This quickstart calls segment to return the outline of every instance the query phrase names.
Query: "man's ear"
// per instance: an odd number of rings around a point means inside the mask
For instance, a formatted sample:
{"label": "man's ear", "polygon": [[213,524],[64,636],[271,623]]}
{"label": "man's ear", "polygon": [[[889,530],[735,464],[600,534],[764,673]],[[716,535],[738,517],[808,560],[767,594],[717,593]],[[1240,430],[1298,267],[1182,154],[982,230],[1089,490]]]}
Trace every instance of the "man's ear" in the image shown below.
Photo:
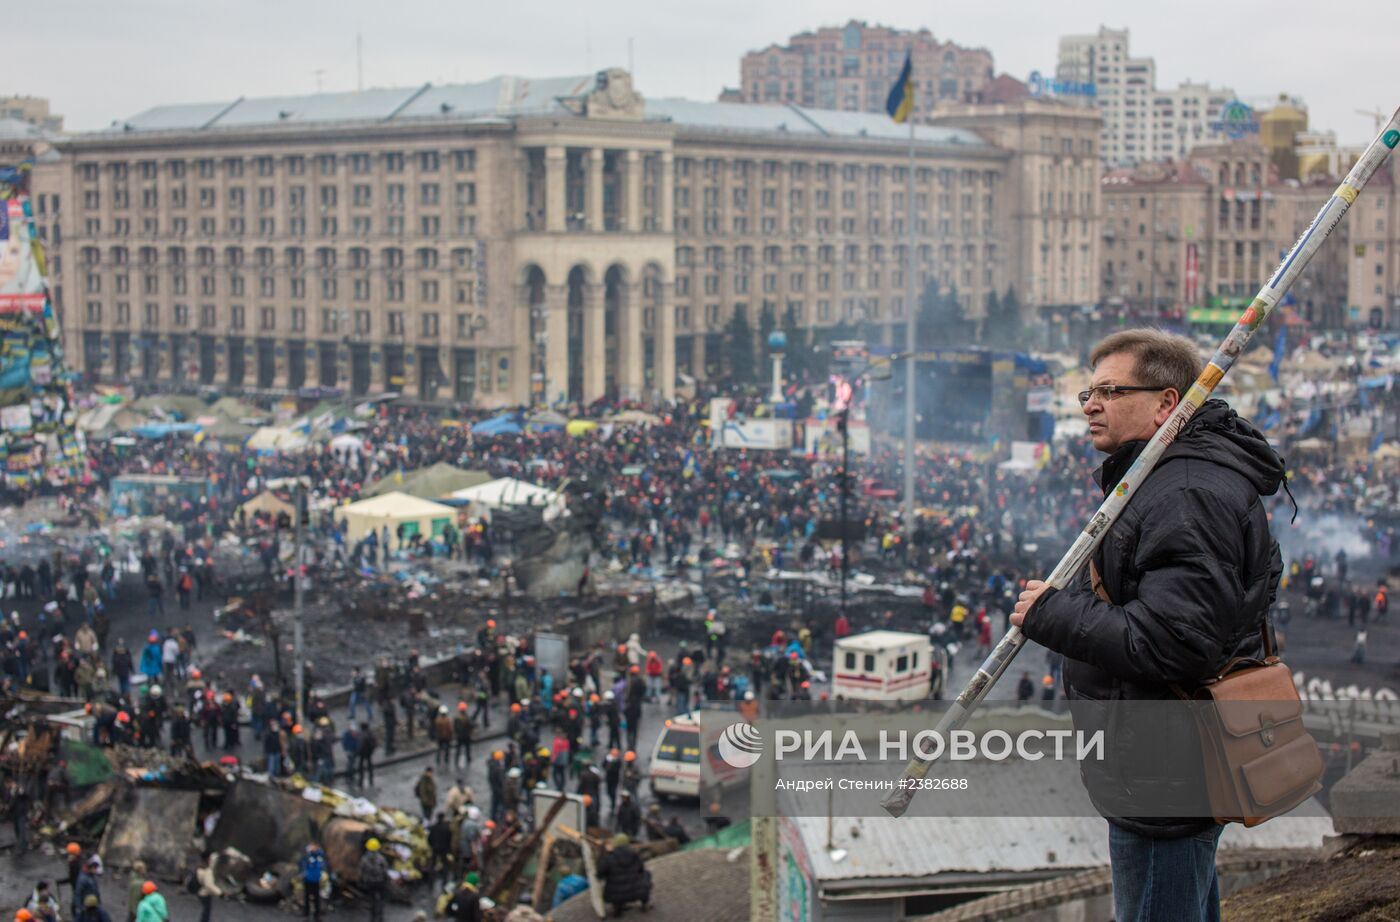
{"label": "man's ear", "polygon": [[1158,408],[1154,417],[1154,425],[1160,427],[1176,409],[1180,402],[1180,393],[1174,388],[1167,388],[1162,393]]}

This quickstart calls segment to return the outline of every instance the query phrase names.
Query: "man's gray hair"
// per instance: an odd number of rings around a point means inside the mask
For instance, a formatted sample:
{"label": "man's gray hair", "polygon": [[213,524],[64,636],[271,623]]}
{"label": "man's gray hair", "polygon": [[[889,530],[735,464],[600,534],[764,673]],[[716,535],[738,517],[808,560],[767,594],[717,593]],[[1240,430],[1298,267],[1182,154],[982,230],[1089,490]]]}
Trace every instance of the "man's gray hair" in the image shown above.
{"label": "man's gray hair", "polygon": [[1134,328],[1111,334],[1099,342],[1091,352],[1090,363],[1094,368],[1104,358],[1110,355],[1124,353],[1131,354],[1135,360],[1134,372],[1137,384],[1175,389],[1182,397],[1199,376],[1203,363],[1197,346],[1188,338],[1152,328]]}

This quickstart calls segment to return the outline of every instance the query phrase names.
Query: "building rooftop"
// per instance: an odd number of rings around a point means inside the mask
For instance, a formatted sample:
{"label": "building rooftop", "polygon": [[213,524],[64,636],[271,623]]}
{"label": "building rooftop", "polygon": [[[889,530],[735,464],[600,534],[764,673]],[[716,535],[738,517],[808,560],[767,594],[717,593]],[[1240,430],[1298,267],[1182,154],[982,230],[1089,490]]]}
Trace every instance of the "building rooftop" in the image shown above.
{"label": "building rooftop", "polygon": [[905,646],[916,643],[928,643],[928,637],[924,634],[883,630],[877,630],[859,634],[849,635],[837,641],[837,645],[843,649],[876,651]]}
{"label": "building rooftop", "polygon": [[52,139],[52,135],[42,128],[22,119],[6,117],[0,117],[0,141],[13,141],[22,140],[47,141]]}
{"label": "building rooftop", "polygon": [[[579,118],[578,102],[594,90],[597,77],[591,74],[539,79],[503,76],[477,83],[370,89],[358,92],[338,92],[158,106],[114,123],[111,127],[86,135],[95,138],[143,132],[210,132],[241,129],[344,124],[503,120],[525,117]],[[872,139],[895,142],[909,138],[909,126],[897,124],[883,114],[811,109],[793,105],[752,105],[672,99],[650,99],[645,101],[645,121],[671,123],[684,128],[745,134]],[[919,143],[985,149],[990,146],[972,131],[917,125],[913,134]]]}

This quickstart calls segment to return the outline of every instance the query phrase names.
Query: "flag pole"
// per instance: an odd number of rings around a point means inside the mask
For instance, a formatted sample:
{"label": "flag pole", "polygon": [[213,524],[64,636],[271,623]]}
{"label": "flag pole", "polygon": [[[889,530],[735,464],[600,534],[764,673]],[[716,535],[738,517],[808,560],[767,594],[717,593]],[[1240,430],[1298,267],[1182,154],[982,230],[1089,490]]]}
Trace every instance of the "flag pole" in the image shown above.
{"label": "flag pole", "polygon": [[[910,354],[905,364],[906,371],[903,474],[904,521],[903,526],[905,552],[911,548],[914,525],[915,495],[915,439],[916,403],[915,399],[917,352],[917,311],[915,273],[915,210],[914,206],[915,186],[915,118],[912,104],[909,115],[908,162],[906,181],[906,239],[905,284],[906,337],[905,350]],[[908,92],[913,95],[912,55]]]}
{"label": "flag pole", "polygon": [[[1338,224],[1365,185],[1400,141],[1400,108],[1394,114],[1325,204],[1267,282],[1246,309],[1193,384],[1064,555],[1044,582],[1057,589],[1063,589],[1088,561],[1111,526],[1196,410],[1203,405],[1275,306]],[[1027,639],[1015,625],[1002,638],[932,731],[941,738],[960,728],[1013,661]],[[933,762],[916,757],[907,764],[903,778],[881,804],[893,816],[902,816],[910,804],[917,784],[911,783],[928,775]]]}

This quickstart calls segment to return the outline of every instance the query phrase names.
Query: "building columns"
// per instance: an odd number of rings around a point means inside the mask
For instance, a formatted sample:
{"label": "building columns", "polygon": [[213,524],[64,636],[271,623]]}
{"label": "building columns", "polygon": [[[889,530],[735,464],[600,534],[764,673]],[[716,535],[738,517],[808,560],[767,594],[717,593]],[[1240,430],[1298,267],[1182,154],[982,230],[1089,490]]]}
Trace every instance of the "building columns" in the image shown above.
{"label": "building columns", "polygon": [[512,200],[513,214],[509,226],[529,230],[530,226],[529,207],[529,192],[530,178],[529,157],[524,149],[517,149],[513,159],[515,181]]}
{"label": "building columns", "polygon": [[569,385],[568,285],[546,285],[544,306],[545,374],[543,401],[546,405],[552,405],[562,397],[567,400]]}
{"label": "building columns", "polygon": [[618,379],[619,393],[624,399],[635,400],[642,399],[645,386],[642,299],[640,295],[640,279],[621,286],[618,301]]}
{"label": "building columns", "polygon": [[582,371],[582,396],[584,404],[591,403],[606,394],[606,343],[604,298],[605,290],[602,281],[584,285]]}
{"label": "building columns", "polygon": [[671,300],[669,283],[662,281],[662,294],[658,300],[654,346],[654,367],[655,383],[662,401],[674,401],[675,391],[676,367],[675,345],[676,347],[675,307]]}
{"label": "building columns", "polygon": [[566,225],[566,169],[566,150],[562,147],[548,147],[545,151],[545,174],[546,178],[545,211],[545,231],[550,232],[564,232]]}
{"label": "building columns", "polygon": [[625,219],[624,230],[635,234],[642,230],[641,214],[642,162],[639,150],[628,150],[625,154],[625,167],[624,176],[625,186],[624,199]]}
{"label": "building columns", "polygon": [[672,152],[668,150],[661,153],[661,174],[658,188],[660,223],[659,231],[663,234],[673,234],[674,216],[674,157]]}
{"label": "building columns", "polygon": [[602,148],[591,148],[587,155],[587,185],[585,207],[587,230],[597,233],[604,230],[603,192],[604,152]]}

